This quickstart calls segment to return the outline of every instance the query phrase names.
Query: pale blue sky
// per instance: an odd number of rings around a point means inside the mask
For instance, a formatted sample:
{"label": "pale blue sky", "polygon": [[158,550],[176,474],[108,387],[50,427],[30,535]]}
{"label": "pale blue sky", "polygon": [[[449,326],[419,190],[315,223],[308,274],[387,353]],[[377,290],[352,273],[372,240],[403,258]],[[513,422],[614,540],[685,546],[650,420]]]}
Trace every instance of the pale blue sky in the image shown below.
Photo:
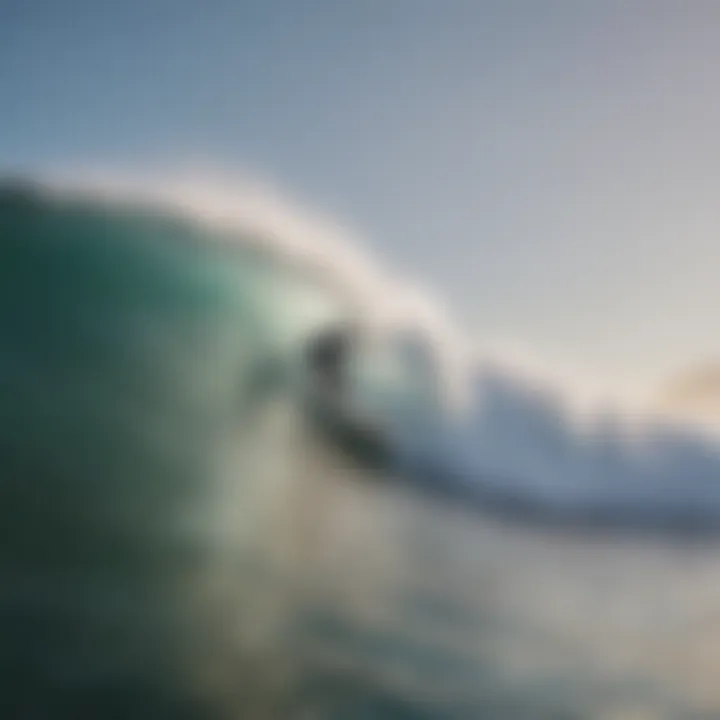
{"label": "pale blue sky", "polygon": [[0,0],[0,168],[160,163],[202,158],[240,169],[253,168],[361,230],[380,254],[435,286],[480,341],[489,338],[520,340],[541,354],[562,358],[632,393],[691,363],[720,357],[720,339],[715,323],[720,294],[720,3],[708,0],[273,0]]}

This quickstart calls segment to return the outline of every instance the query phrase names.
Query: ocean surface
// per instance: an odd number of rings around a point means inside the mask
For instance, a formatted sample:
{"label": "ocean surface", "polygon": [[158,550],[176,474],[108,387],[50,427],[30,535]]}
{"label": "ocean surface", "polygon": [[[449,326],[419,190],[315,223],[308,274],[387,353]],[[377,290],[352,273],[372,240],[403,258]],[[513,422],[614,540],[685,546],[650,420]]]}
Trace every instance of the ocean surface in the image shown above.
{"label": "ocean surface", "polygon": [[[409,312],[361,256],[320,239],[314,247],[302,222],[268,223],[270,212],[256,197],[243,217],[204,204],[178,192],[7,182],[0,191],[0,715],[9,719],[459,718],[505,720],[707,720],[720,717],[720,448],[713,435],[658,419],[632,423],[604,414],[579,423],[555,396],[503,368],[458,361],[459,351],[431,311]],[[307,344],[326,328],[358,327],[343,400],[320,417],[307,366]]]}

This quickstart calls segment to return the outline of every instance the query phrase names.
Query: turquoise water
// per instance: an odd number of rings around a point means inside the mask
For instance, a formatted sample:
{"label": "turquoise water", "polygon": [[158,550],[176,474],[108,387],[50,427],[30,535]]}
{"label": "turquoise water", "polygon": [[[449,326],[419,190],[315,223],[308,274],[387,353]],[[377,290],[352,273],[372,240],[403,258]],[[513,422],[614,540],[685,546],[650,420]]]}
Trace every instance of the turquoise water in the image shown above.
{"label": "turquoise water", "polygon": [[[714,540],[621,536],[503,520],[420,494],[392,464],[378,471],[334,444],[303,410],[302,340],[345,311],[342,298],[241,242],[230,243],[186,213],[5,189],[0,194],[0,489],[0,662],[3,668],[0,716],[11,718],[549,718],[712,718],[720,712],[715,679],[720,643],[720,558]],[[400,373],[383,375],[370,361],[369,386],[382,382],[405,418],[430,402]]]}

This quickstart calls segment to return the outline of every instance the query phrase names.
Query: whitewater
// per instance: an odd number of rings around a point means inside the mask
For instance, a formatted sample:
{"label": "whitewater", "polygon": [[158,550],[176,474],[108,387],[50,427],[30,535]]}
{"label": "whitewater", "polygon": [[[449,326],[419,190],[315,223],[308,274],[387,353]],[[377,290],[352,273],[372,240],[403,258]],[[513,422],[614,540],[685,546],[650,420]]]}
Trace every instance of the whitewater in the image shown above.
{"label": "whitewater", "polygon": [[[488,364],[439,302],[374,258],[342,227],[289,202],[269,186],[197,178],[78,173],[25,184],[7,183],[0,191],[0,455],[4,464],[0,500],[0,615],[3,717],[259,718],[263,717],[596,718],[713,718],[720,713],[716,679],[720,588],[720,443],[713,431],[647,415],[576,411],[552,390],[501,363]],[[380,463],[370,462],[364,446],[339,442],[332,422],[317,423],[308,406],[307,341],[339,323],[357,329],[344,424],[370,417],[388,448]]]}

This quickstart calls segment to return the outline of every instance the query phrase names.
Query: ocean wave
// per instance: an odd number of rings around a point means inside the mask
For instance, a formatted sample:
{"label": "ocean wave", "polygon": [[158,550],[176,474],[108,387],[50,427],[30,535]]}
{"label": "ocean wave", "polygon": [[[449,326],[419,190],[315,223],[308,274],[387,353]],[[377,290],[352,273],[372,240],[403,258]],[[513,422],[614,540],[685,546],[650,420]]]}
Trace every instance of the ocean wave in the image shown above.
{"label": "ocean wave", "polygon": [[[612,414],[577,417],[547,388],[506,367],[479,367],[458,354],[452,326],[437,329],[443,313],[417,309],[427,301],[400,302],[392,275],[348,251],[330,250],[331,238],[311,250],[315,230],[300,231],[263,192],[243,211],[242,192],[211,209],[214,192],[192,196],[185,184],[114,183],[85,179],[6,186],[0,191],[0,493],[0,664],[5,668],[0,705],[8,717],[189,717],[292,717],[314,701],[340,703],[339,718],[363,706],[375,717],[423,717],[612,717],[636,711],[657,718],[689,717],[689,707],[718,708],[711,621],[717,605],[717,545],[669,546],[670,530],[716,527],[718,443],[695,430]],[[337,404],[316,392],[307,371],[307,343],[349,322],[368,328],[368,340],[353,348],[348,395]],[[651,543],[620,540],[619,529],[656,531]],[[460,385],[468,403],[460,413],[449,398]],[[567,532],[567,528],[609,530],[600,538]]]}
{"label": "ocean wave", "polygon": [[302,375],[304,342],[326,327],[345,322],[362,328],[364,341],[356,350],[353,408],[335,422],[349,427],[360,412],[375,418],[388,448],[390,468],[405,475],[411,485],[477,509],[489,509],[540,521],[632,528],[708,528],[720,525],[720,441],[708,431],[670,419],[618,410],[573,412],[572,394],[533,379],[514,362],[483,362],[441,304],[373,259],[347,230],[284,199],[277,190],[262,184],[182,176],[73,173],[50,179],[37,197],[41,207],[83,207],[86,213],[109,217],[154,248],[160,238],[171,247],[181,237],[216,248],[216,263],[230,249],[235,256],[224,268],[225,282],[245,304],[247,320],[271,350],[264,351],[286,378]]}

